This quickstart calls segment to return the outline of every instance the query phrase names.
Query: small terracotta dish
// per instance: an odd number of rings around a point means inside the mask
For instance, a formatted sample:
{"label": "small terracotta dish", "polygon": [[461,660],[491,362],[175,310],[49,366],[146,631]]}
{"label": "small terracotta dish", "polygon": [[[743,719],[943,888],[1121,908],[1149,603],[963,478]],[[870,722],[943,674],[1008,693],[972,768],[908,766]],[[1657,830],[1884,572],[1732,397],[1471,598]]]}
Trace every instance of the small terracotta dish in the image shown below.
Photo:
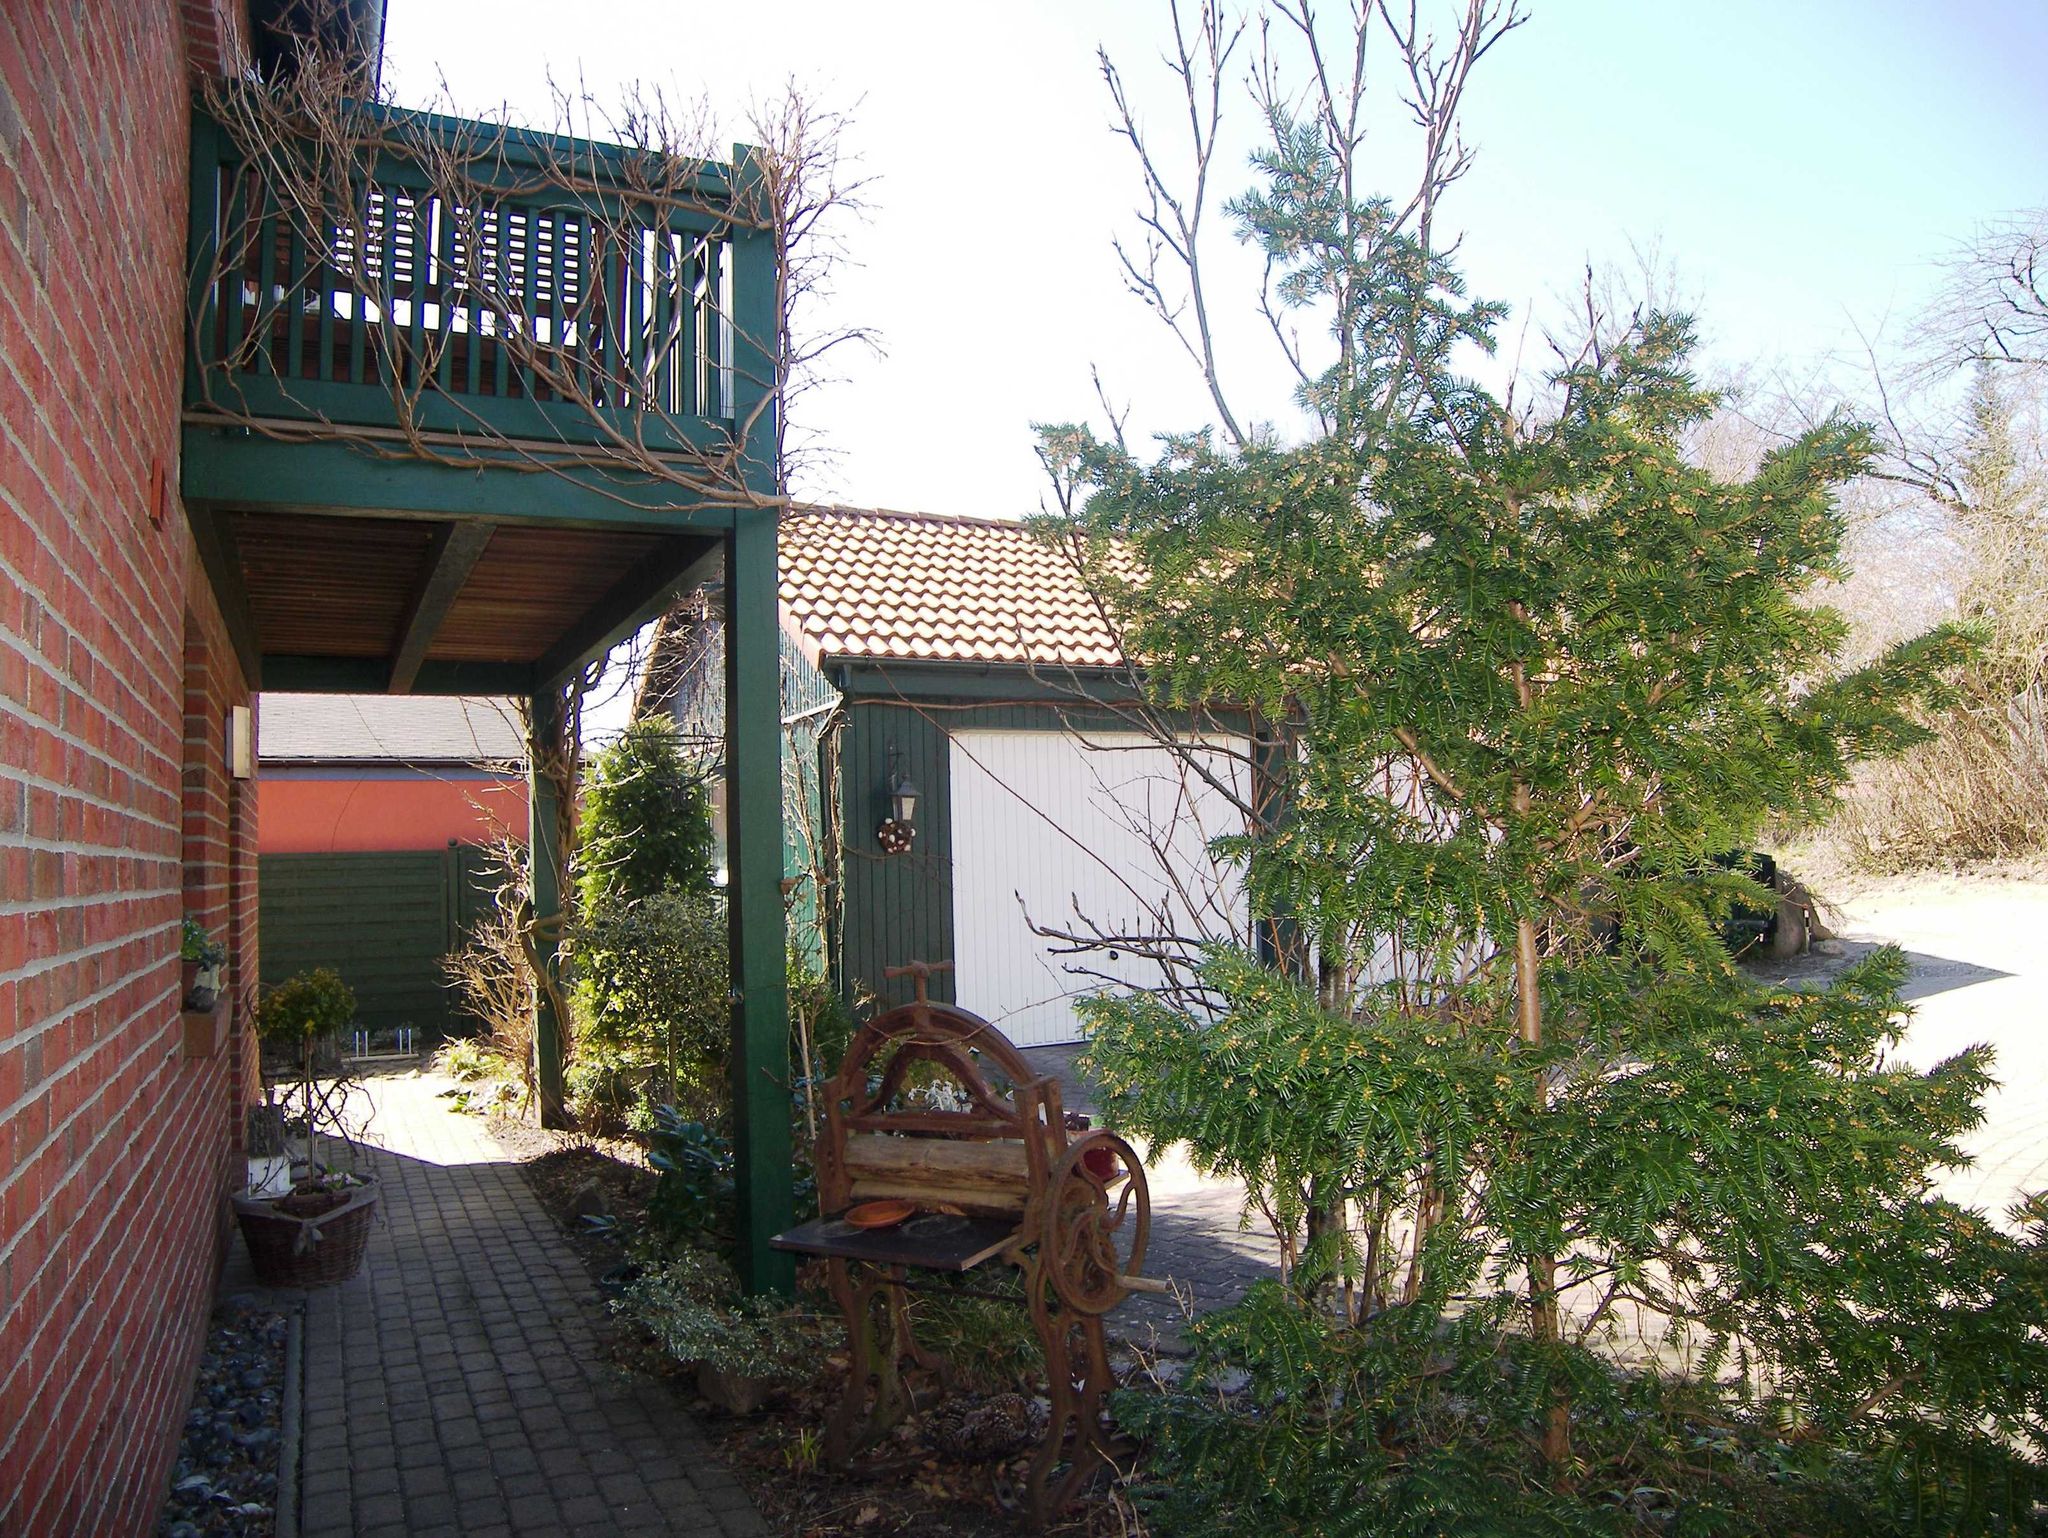
{"label": "small terracotta dish", "polygon": [[913,1203],[902,1200],[879,1200],[857,1205],[843,1214],[843,1220],[855,1227],[863,1229],[879,1229],[891,1227],[901,1223],[914,1214],[916,1208]]}

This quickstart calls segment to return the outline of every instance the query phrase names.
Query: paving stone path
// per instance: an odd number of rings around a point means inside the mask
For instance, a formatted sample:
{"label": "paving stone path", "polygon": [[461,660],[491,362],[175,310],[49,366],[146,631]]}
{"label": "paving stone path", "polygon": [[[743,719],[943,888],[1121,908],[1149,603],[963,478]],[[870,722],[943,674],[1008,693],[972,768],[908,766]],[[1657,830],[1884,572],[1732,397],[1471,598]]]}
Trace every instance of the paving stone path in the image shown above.
{"label": "paving stone path", "polygon": [[[693,1422],[658,1385],[632,1382],[604,1366],[596,1342],[596,1307],[586,1274],[503,1151],[475,1121],[448,1112],[432,1079],[374,1079],[376,1163],[387,1184],[386,1216],[356,1281],[312,1296],[307,1307],[301,1538],[482,1538],[486,1535],[763,1534],[768,1531]],[[1902,1048],[1908,1059],[1928,1063],[1977,1040],[1997,1045],[2002,1083],[1970,1148],[1979,1162],[1951,1178],[1952,1194],[1997,1213],[2020,1192],[2048,1184],[2048,980],[2039,936],[2048,932],[2048,886],[1983,883],[1927,892],[1891,893],[1851,909],[1851,939],[1799,971],[1834,972],[1876,938],[1903,940],[1912,954],[1918,1014]],[[1241,1189],[1196,1175],[1177,1149],[1151,1167],[1154,1226],[1147,1273],[1172,1279],[1202,1312],[1235,1300],[1254,1279],[1275,1274],[1276,1246],[1262,1228],[1240,1229]],[[1183,1311],[1170,1299],[1135,1297],[1110,1319],[1123,1338],[1176,1350]],[[1089,1091],[1070,1071],[1071,1048],[1043,1048],[1026,1055],[1063,1078],[1068,1105],[1086,1109]]]}
{"label": "paving stone path", "polygon": [[633,1380],[605,1364],[597,1341],[598,1309],[587,1274],[501,1147],[479,1126],[436,1101],[433,1080],[393,1077],[370,1080],[374,1168],[385,1184],[383,1215],[357,1279],[308,1296],[305,1313],[300,1538],[504,1538],[521,1533],[611,1538],[615,1535],[756,1535],[769,1531],[696,1424],[658,1383]]}

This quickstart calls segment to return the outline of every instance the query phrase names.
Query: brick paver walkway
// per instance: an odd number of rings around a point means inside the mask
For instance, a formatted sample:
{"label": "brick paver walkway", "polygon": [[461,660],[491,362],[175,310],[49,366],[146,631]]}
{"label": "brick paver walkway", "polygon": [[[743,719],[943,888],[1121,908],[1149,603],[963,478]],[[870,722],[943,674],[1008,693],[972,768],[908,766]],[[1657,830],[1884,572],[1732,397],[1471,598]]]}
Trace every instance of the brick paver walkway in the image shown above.
{"label": "brick paver walkway", "polygon": [[605,1364],[596,1340],[597,1306],[588,1276],[501,1148],[474,1121],[454,1115],[433,1097],[434,1081],[401,1077],[372,1080],[374,1165],[385,1184],[383,1214],[360,1275],[348,1284],[309,1295],[306,1308],[300,1515],[301,1538],[506,1538],[517,1533],[592,1538],[647,1534],[704,1538],[769,1532],[698,1427],[657,1382],[632,1380]]}

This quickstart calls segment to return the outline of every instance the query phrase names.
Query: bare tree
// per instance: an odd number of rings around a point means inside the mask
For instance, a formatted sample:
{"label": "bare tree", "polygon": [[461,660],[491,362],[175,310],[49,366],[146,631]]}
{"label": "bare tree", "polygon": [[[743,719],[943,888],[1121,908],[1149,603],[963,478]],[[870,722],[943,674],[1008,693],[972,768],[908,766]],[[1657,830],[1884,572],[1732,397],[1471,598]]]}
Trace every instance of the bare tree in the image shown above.
{"label": "bare tree", "polygon": [[1853,646],[1862,654],[1930,608],[1961,616],[1978,627],[1983,648],[1936,725],[1938,737],[1895,761],[1868,766],[1829,830],[1834,843],[1852,862],[1890,871],[1959,860],[2025,857],[2048,843],[2048,564],[2048,304],[2044,304],[2042,254],[2048,238],[2048,211],[2036,209],[1985,223],[1943,261],[1943,284],[1894,349],[1869,336],[1863,343],[1864,413],[1877,425],[1884,454],[1849,497],[1853,545],[1871,558],[1858,561],[1857,591],[1840,595],[1860,631]]}
{"label": "bare tree", "polygon": [[[1259,313],[1319,434],[1364,431],[1430,384],[1416,356],[1374,352],[1365,312],[1373,279],[1390,263],[1436,263],[1440,202],[1473,163],[1461,126],[1465,94],[1477,64],[1527,18],[1517,0],[1462,0],[1444,36],[1427,26],[1419,3],[1353,0],[1334,27],[1313,0],[1270,0],[1245,20],[1231,20],[1221,6],[1168,0],[1171,43],[1164,56],[1186,134],[1172,149],[1147,131],[1124,72],[1105,51],[1098,56],[1118,135],[1133,156],[1142,192],[1135,238],[1114,243],[1127,286],[1165,325],[1202,377],[1222,431],[1241,449],[1266,433],[1277,402],[1255,415],[1232,396],[1219,358],[1207,254],[1214,241],[1219,147],[1233,138],[1226,105],[1242,87],[1258,120],[1254,164],[1329,176],[1322,221],[1288,224],[1284,238],[1264,237]],[[1159,965],[1161,993],[1198,1006],[1204,997],[1193,967],[1209,944],[1244,937],[1230,930],[1248,849],[1280,835],[1289,814],[1299,723],[1200,701],[1168,712],[1143,685],[1141,662],[1126,648],[1120,703],[1101,705],[1102,691],[1056,665],[1035,670],[1067,688],[1076,703],[1171,752],[1186,788],[1229,810],[1235,824],[1197,892],[1184,890],[1189,874],[1168,869],[1169,829],[1147,834],[1166,880],[1154,903],[1157,932],[1142,936],[1079,913],[1030,916],[1079,977],[1124,982],[1089,965],[1088,955],[1138,953]],[[1075,536],[1077,444],[1050,433],[1039,446],[1049,488],[1045,527],[1094,601],[1098,622],[1122,644],[1116,598],[1136,577],[1117,549]],[[1404,190],[1384,195],[1361,188],[1369,94],[1383,53],[1412,135]],[[1273,957],[1297,972],[1319,971],[1318,984],[1333,999],[1348,989],[1351,964],[1334,949],[1317,957],[1283,917],[1266,924],[1259,939]],[[1231,240],[1276,223],[1255,191],[1223,203]],[[1419,802],[1424,776],[1390,762],[1385,776],[1390,795]],[[1398,972],[1415,958],[1382,956]],[[1119,443],[1123,422],[1108,412]]]}
{"label": "bare tree", "polygon": [[[1118,134],[1136,160],[1144,198],[1137,211],[1139,238],[1114,245],[1128,287],[1160,318],[1199,369],[1223,431],[1242,447],[1259,422],[1230,397],[1219,361],[1205,256],[1216,235],[1211,214],[1218,147],[1229,140],[1225,110],[1239,50],[1254,27],[1258,49],[1243,78],[1263,131],[1254,159],[1281,166],[1302,155],[1305,135],[1339,168],[1325,225],[1295,229],[1286,248],[1268,243],[1260,312],[1298,387],[1298,402],[1316,415],[1326,433],[1335,426],[1329,380],[1374,374],[1371,410],[1386,411],[1417,381],[1412,359],[1362,359],[1358,354],[1365,275],[1395,246],[1406,247],[1425,262],[1437,255],[1436,214],[1443,195],[1469,170],[1473,157],[1461,131],[1464,94],[1477,63],[1527,18],[1518,0],[1465,0],[1446,39],[1425,25],[1418,0],[1350,0],[1343,28],[1330,28],[1313,0],[1267,0],[1249,21],[1232,21],[1220,5],[1169,0],[1172,46],[1164,58],[1184,107],[1188,135],[1178,165],[1144,128],[1122,72],[1106,51],[1098,55]],[[1415,155],[1404,192],[1366,197],[1354,178],[1364,161],[1370,64],[1382,47],[1390,52],[1402,105],[1415,132]],[[1330,320],[1325,337],[1303,337],[1299,323],[1310,300]],[[1255,193],[1222,208],[1241,232],[1258,199]],[[1292,86],[1286,60],[1297,54],[1305,63],[1305,84]],[[1304,248],[1321,259],[1295,265]]]}
{"label": "bare tree", "polygon": [[2035,208],[1984,223],[1947,258],[1942,291],[1918,328],[1924,368],[1933,372],[1951,371],[1959,365],[1977,364],[2036,374],[2048,372],[2048,208]]}

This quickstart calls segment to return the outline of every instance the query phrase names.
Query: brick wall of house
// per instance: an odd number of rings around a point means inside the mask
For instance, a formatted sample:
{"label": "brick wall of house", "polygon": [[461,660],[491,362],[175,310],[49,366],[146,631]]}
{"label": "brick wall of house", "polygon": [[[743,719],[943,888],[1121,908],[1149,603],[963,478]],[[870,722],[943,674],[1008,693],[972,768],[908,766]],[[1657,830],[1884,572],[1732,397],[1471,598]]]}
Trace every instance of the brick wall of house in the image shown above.
{"label": "brick wall of house", "polygon": [[[252,1022],[257,984],[257,857],[258,797],[254,780],[237,781],[230,771],[228,711],[249,698],[217,608],[203,582],[195,580],[192,602],[185,615],[181,820],[182,912],[229,949],[221,986],[238,1025]],[[247,1030],[235,1029],[227,1042],[223,1132],[230,1150],[241,1150],[244,1109],[260,1092],[259,1059]],[[188,556],[188,571],[197,572],[196,553]]]}
{"label": "brick wall of house", "polygon": [[149,1530],[164,1490],[221,1251],[222,1210],[247,1054],[186,1058],[179,1014],[178,923],[187,910],[234,942],[233,985],[245,991],[255,977],[254,791],[226,777],[225,712],[247,697],[176,500],[188,150],[188,68],[230,65],[240,44],[233,0],[33,0],[0,6],[0,1533],[116,1538]]}

